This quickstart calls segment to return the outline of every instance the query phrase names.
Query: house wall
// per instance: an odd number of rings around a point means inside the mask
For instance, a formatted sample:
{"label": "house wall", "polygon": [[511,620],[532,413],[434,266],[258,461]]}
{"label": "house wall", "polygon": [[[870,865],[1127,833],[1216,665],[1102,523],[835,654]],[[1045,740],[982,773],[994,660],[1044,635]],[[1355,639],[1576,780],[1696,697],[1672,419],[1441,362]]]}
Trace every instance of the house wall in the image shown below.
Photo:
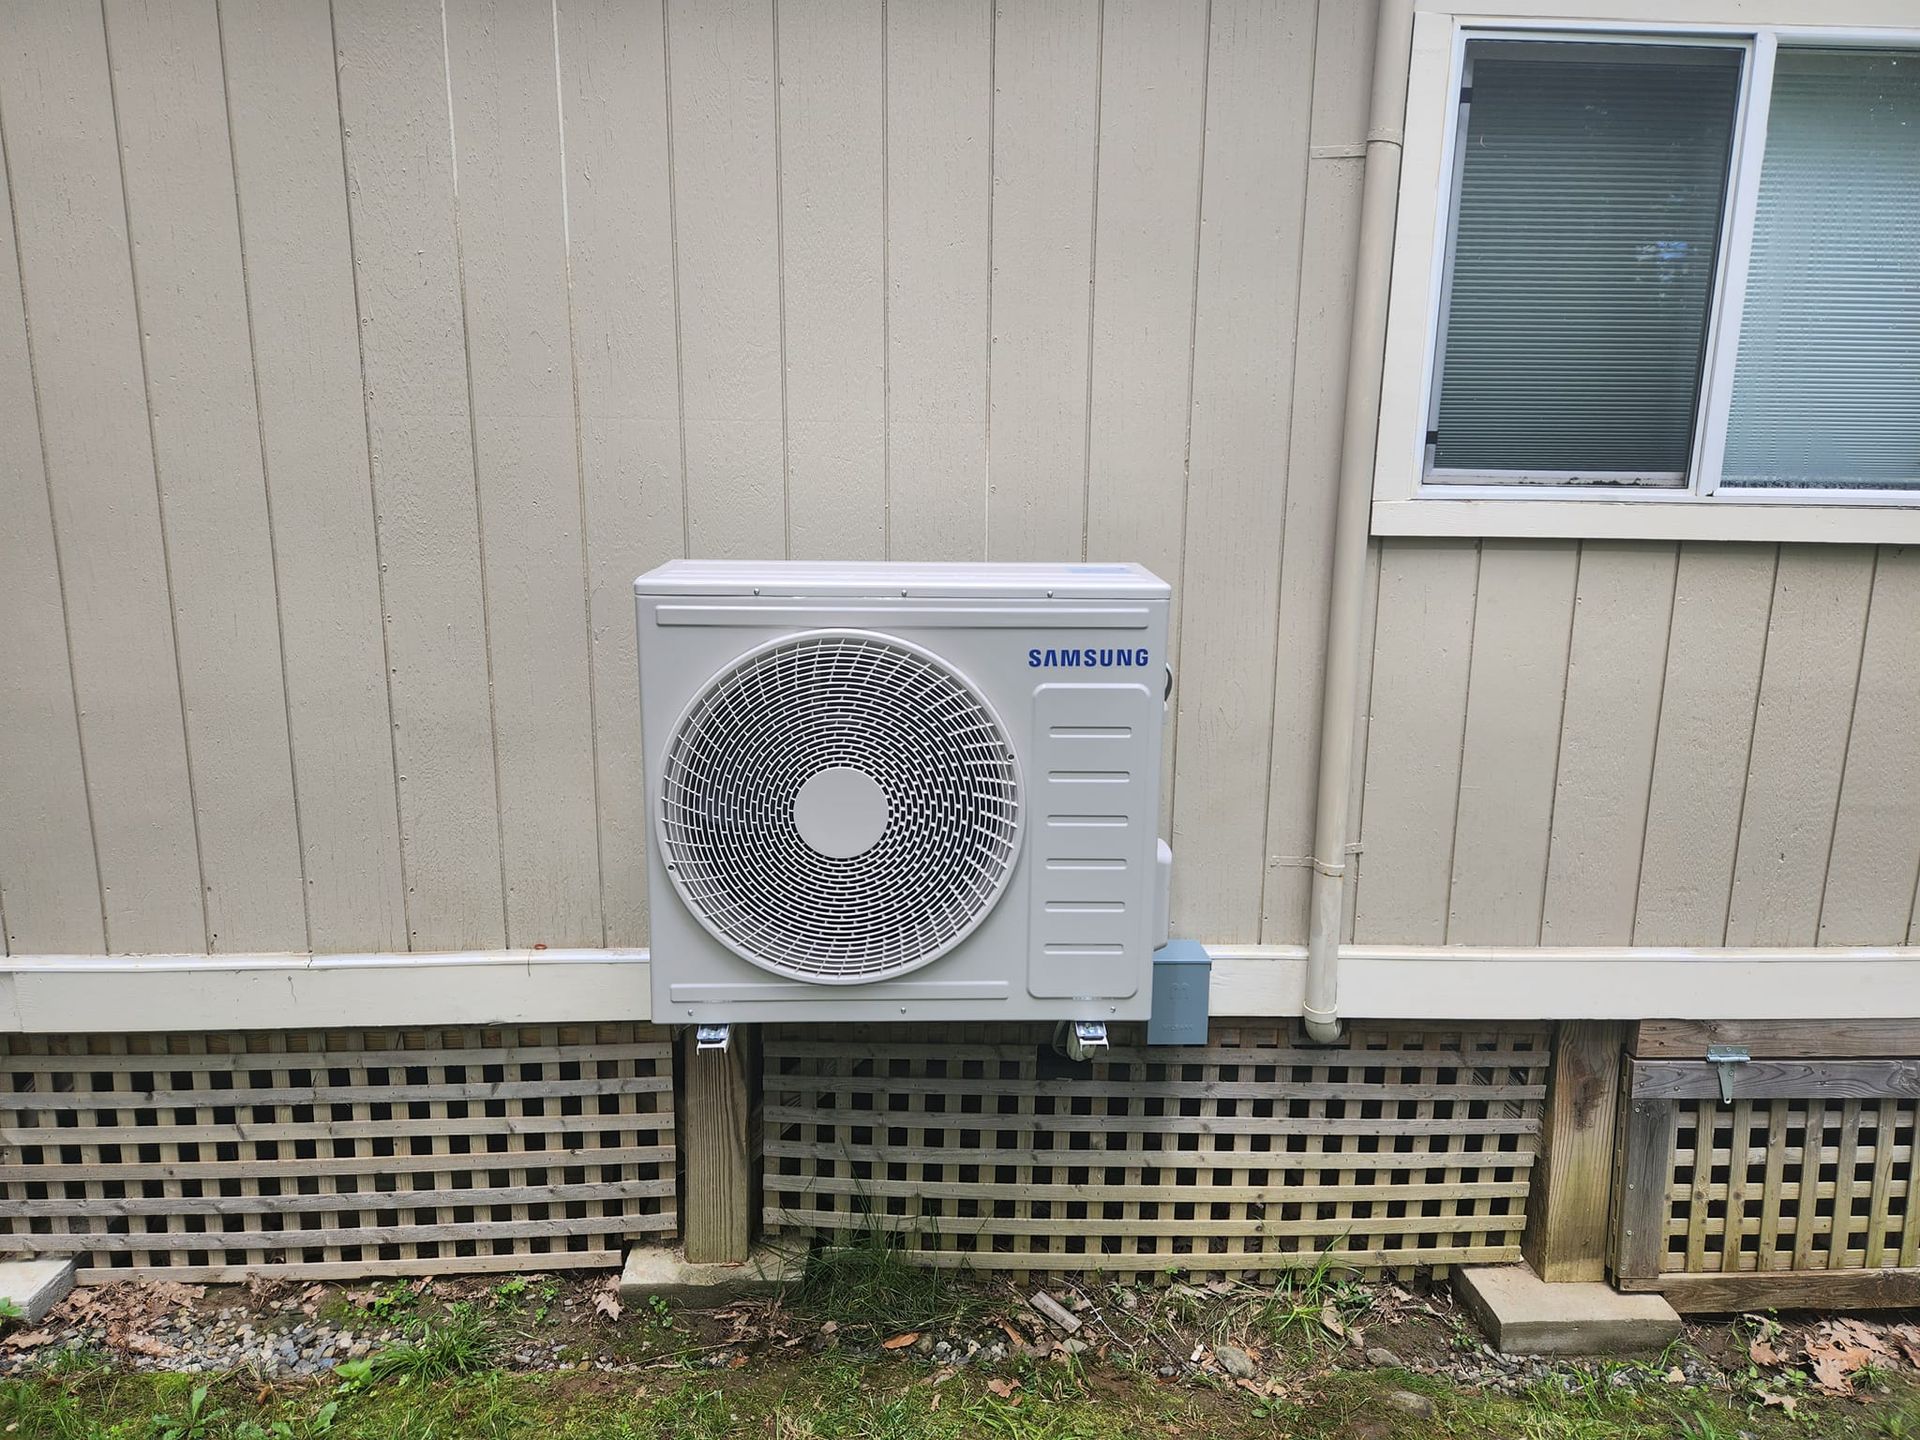
{"label": "house wall", "polygon": [[1372,633],[1368,740],[1361,786],[1355,940],[1411,944],[1591,946],[1731,946],[1896,945],[1920,941],[1914,909],[1920,840],[1920,551],[1898,547],[1396,539],[1380,542]]}
{"label": "house wall", "polygon": [[[0,147],[13,223],[0,229],[0,733],[0,922],[10,954],[352,952],[645,944],[647,928],[630,578],[670,555],[1142,560],[1176,583],[1177,702],[1167,806],[1178,932],[1225,944],[1303,940],[1322,643],[1373,12],[1348,0],[1109,0],[1059,5],[950,0],[559,0],[558,5],[392,3],[50,4],[0,3]],[[1920,559],[1898,550],[1390,540],[1377,549],[1354,938],[1404,943],[1901,943],[1911,938],[1920,840]]]}

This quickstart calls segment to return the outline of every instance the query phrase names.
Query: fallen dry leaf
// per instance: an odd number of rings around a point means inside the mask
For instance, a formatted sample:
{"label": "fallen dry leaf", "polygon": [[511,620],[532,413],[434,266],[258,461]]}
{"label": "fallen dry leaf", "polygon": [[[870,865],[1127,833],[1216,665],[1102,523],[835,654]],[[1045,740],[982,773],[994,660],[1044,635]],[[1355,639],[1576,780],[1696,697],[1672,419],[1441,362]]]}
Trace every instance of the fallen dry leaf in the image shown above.
{"label": "fallen dry leaf", "polygon": [[1852,1376],[1866,1364],[1864,1353],[1834,1349],[1817,1352],[1811,1343],[1808,1348],[1810,1367],[1817,1387],[1827,1394],[1841,1396],[1852,1394]]}
{"label": "fallen dry leaf", "polygon": [[1847,1317],[1824,1322],[1821,1328],[1838,1342],[1860,1348],[1891,1363],[1894,1357],[1892,1350],[1880,1330],[1870,1323],[1857,1318]]}
{"label": "fallen dry leaf", "polygon": [[619,1320],[622,1314],[623,1306],[615,1291],[602,1291],[595,1295],[593,1302],[594,1310],[612,1320]]}
{"label": "fallen dry leaf", "polygon": [[999,1398],[1006,1399],[1013,1397],[1014,1393],[1021,1388],[1021,1381],[1017,1379],[994,1378],[987,1381],[987,1389]]}
{"label": "fallen dry leaf", "polygon": [[1805,1353],[1817,1386],[1827,1394],[1848,1396],[1853,1390],[1853,1377],[1868,1366],[1877,1363],[1892,1364],[1892,1352],[1876,1331],[1858,1320],[1842,1319],[1823,1322],[1805,1344]]}
{"label": "fallen dry leaf", "polygon": [[1319,1318],[1323,1328],[1336,1337],[1345,1338],[1346,1330],[1340,1319],[1336,1307],[1329,1301],[1323,1308]]}
{"label": "fallen dry leaf", "polygon": [[914,1344],[920,1339],[920,1331],[910,1331],[896,1335],[882,1342],[881,1349],[890,1351],[902,1349]]}
{"label": "fallen dry leaf", "polygon": [[1769,1341],[1756,1339],[1749,1346],[1749,1356],[1753,1363],[1767,1367],[1775,1367],[1785,1363],[1787,1357],[1781,1354]]}
{"label": "fallen dry leaf", "polygon": [[1761,1397],[1763,1407],[1771,1407],[1780,1408],[1790,1417],[1796,1413],[1799,1401],[1794,1396],[1771,1393],[1763,1393]]}
{"label": "fallen dry leaf", "polygon": [[55,1332],[49,1329],[18,1332],[7,1336],[0,1343],[10,1349],[27,1349],[34,1348],[50,1343],[55,1337]]}
{"label": "fallen dry leaf", "polygon": [[1920,1367],[1920,1328],[1912,1325],[1898,1325],[1890,1328],[1888,1332],[1910,1365]]}

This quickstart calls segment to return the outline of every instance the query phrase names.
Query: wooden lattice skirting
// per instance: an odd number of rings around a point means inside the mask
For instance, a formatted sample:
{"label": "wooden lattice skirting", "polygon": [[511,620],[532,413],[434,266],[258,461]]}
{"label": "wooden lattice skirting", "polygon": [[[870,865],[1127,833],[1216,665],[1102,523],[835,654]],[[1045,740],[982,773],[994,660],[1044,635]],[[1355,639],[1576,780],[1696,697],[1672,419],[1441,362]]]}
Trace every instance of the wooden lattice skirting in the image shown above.
{"label": "wooden lattice skirting", "polygon": [[1904,1059],[1756,1059],[1732,1069],[1733,1102],[1722,1104],[1716,1067],[1700,1061],[1636,1060],[1628,1066],[1614,1257],[1615,1282],[1625,1289],[1662,1291],[1681,1310],[1718,1311],[1757,1307],[1910,1305],[1920,1302],[1920,1208],[1915,1195],[1916,1118],[1920,1111],[1920,1063]]}
{"label": "wooden lattice skirting", "polygon": [[1055,1055],[1052,1026],[907,1026],[820,1030],[770,1027],[763,1046],[764,1225],[792,1243],[886,1229],[925,1264],[999,1270],[1234,1275],[1298,1268],[1326,1250],[1367,1272],[1517,1260],[1545,1090],[1550,1033],[1541,1025],[1432,1026],[1357,1024],[1342,1048],[1310,1047],[1289,1021],[1215,1021],[1205,1048],[1147,1048],[1140,1026],[1117,1027],[1112,1051],[1084,1066]]}
{"label": "wooden lattice skirting", "polygon": [[630,1023],[559,1026],[0,1038],[0,1254],[79,1255],[82,1284],[146,1273],[191,1280],[230,1280],[265,1271],[313,1278],[617,1266],[628,1239],[671,1231],[675,1223],[675,1155],[671,1052],[665,1030]]}

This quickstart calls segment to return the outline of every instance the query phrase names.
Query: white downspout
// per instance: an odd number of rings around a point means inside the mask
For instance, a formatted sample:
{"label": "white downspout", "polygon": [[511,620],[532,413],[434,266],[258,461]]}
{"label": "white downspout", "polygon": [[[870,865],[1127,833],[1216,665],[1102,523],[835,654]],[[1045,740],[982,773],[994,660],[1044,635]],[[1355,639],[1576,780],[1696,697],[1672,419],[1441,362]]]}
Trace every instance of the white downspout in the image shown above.
{"label": "white downspout", "polygon": [[1337,1041],[1343,1030],[1338,1014],[1338,952],[1343,921],[1347,844],[1346,825],[1352,767],[1360,635],[1389,288],[1412,38],[1413,0],[1381,0],[1374,57],[1336,515],[1320,739],[1304,1012],[1306,1032],[1317,1042]]}

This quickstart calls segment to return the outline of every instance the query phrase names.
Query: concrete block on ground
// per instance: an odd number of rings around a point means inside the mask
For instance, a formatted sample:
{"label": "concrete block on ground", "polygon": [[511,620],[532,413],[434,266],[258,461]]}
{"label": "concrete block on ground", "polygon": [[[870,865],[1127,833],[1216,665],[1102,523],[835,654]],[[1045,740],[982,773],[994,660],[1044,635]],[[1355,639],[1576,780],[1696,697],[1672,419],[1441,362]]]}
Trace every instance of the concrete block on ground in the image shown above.
{"label": "concrete block on ground", "polygon": [[18,1260],[0,1262],[0,1299],[11,1301],[27,1324],[37,1324],[55,1304],[72,1291],[75,1282],[76,1260],[50,1258]]}
{"label": "concrete block on ground", "polygon": [[775,1290],[798,1280],[803,1268],[803,1256],[765,1246],[756,1248],[745,1262],[698,1263],[687,1261],[678,1248],[637,1246],[627,1252],[621,1275],[618,1294],[623,1302],[639,1302],[653,1295],[662,1295],[690,1305],[700,1306],[723,1303],[743,1294]]}
{"label": "concrete block on ground", "polygon": [[1457,1268],[1452,1274],[1455,1293],[1481,1326],[1496,1349],[1507,1354],[1568,1356],[1633,1353],[1658,1350],[1682,1334],[1681,1319],[1665,1297],[1657,1294],[1623,1294],[1600,1282],[1546,1283],[1524,1265]]}

